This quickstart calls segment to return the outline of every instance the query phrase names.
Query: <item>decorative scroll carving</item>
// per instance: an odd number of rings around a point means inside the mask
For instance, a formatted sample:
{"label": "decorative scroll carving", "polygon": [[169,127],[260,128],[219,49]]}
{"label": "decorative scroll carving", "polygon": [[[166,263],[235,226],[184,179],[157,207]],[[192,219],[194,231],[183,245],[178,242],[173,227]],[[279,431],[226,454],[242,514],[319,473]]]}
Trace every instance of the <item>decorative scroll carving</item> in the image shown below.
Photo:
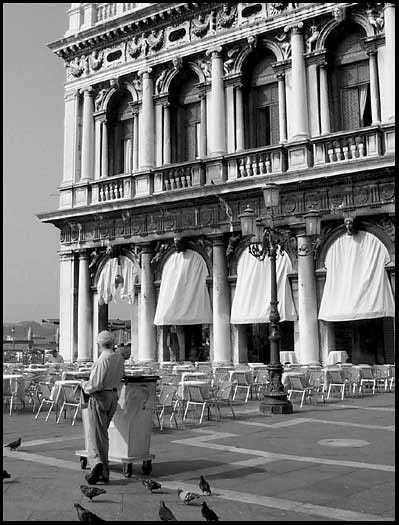
{"label": "decorative scroll carving", "polygon": [[95,71],[99,70],[102,67],[104,59],[104,51],[100,51],[96,50],[91,53],[89,60],[90,68]]}
{"label": "decorative scroll carving", "polygon": [[152,30],[148,38],[148,44],[150,49],[155,52],[161,48],[164,42],[164,30],[162,29],[158,31],[158,33],[154,30]]}
{"label": "decorative scroll carving", "polygon": [[193,19],[191,23],[191,35],[193,35],[198,38],[200,38],[204,36],[208,31],[210,24],[211,15],[210,15],[206,17],[203,13],[199,14],[197,19]]}
{"label": "decorative scroll carving", "polygon": [[229,28],[234,24],[237,19],[237,7],[227,3],[224,3],[221,9],[217,12],[216,22],[217,28]]}
{"label": "decorative scroll carving", "polygon": [[135,58],[140,54],[141,50],[141,43],[137,43],[139,42],[138,36],[134,36],[132,40],[127,43],[127,52],[130,57]]}

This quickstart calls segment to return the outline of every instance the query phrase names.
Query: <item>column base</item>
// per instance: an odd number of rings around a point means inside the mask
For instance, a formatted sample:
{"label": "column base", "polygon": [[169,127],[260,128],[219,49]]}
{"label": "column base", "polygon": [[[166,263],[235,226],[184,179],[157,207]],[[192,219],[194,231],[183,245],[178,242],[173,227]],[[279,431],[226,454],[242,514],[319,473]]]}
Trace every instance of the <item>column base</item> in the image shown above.
{"label": "column base", "polygon": [[282,414],[289,414],[293,413],[293,406],[291,402],[287,398],[286,394],[277,395],[265,394],[259,406],[260,412],[267,414],[269,413]]}

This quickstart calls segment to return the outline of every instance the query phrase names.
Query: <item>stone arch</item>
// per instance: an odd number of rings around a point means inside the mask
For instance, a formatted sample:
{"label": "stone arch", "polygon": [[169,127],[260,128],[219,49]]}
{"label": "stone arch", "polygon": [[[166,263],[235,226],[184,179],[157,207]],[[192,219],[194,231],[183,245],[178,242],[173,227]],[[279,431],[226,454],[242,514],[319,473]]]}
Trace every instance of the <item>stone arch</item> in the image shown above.
{"label": "stone arch", "polygon": [[320,32],[318,39],[317,38],[315,49],[318,50],[324,50],[326,47],[326,42],[329,37],[339,26],[343,25],[347,20],[351,21],[355,23],[364,29],[367,37],[374,36],[375,32],[373,27],[364,15],[355,13],[350,15],[345,21],[340,21],[332,20],[325,25]]}
{"label": "stone arch", "polygon": [[[110,260],[110,256],[105,252],[101,254],[99,259],[96,265],[96,270],[93,279],[93,285],[97,288],[98,281],[106,263]],[[131,251],[125,248],[121,247],[120,251],[120,255],[125,256],[131,260],[133,264],[140,270],[140,265],[136,255]],[[138,279],[140,283],[141,272],[139,270],[138,275]]]}
{"label": "stone arch", "polygon": [[[172,254],[176,252],[173,242],[164,252],[159,259],[155,268],[154,267],[155,280],[159,282],[162,278],[162,273],[165,265],[167,261]],[[204,260],[207,266],[209,274],[208,278],[212,278],[212,262],[209,257],[205,250],[200,247],[196,242],[184,239],[184,243],[185,249],[189,249],[198,253]]]}
{"label": "stone arch", "polygon": [[[387,249],[392,263],[395,263],[395,247],[393,241],[384,229],[375,223],[364,221],[358,221],[354,223],[357,231],[365,231],[370,233],[377,237]],[[316,260],[316,269],[325,269],[325,261],[327,253],[332,244],[340,237],[346,233],[346,227],[342,224],[332,230],[322,245]]]}
{"label": "stone arch", "polygon": [[[249,47],[246,47],[242,50],[241,50],[236,59],[233,66],[232,73],[243,73],[243,67],[246,61],[254,52],[259,51],[259,49],[253,49]],[[262,49],[266,49],[270,51],[275,55],[276,61],[280,61],[285,60],[280,46],[276,43],[268,39],[262,39]]]}
{"label": "stone arch", "polygon": [[102,110],[107,110],[110,102],[114,95],[118,93],[121,88],[125,88],[130,94],[132,98],[132,102],[137,102],[139,99],[139,95],[136,89],[131,83],[127,82],[123,82],[117,87],[111,87],[106,94],[102,103],[99,109]]}
{"label": "stone arch", "polygon": [[180,69],[175,68],[171,70],[167,74],[162,87],[161,95],[169,94],[170,87],[173,81],[181,74],[183,69],[189,69],[195,73],[199,79],[199,83],[203,83],[207,81],[206,77],[203,71],[199,65],[193,62],[188,62]]}

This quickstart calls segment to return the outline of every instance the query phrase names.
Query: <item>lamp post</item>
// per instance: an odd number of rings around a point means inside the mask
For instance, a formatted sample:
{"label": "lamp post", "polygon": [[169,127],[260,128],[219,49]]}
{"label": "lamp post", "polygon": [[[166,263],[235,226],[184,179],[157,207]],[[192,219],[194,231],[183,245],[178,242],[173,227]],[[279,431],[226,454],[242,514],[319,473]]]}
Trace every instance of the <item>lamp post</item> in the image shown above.
{"label": "lamp post", "polygon": [[260,411],[264,413],[273,413],[288,414],[293,412],[292,403],[288,400],[281,380],[283,369],[280,359],[280,329],[279,325],[280,317],[278,310],[276,268],[276,258],[279,253],[284,255],[284,247],[289,240],[288,230],[279,230],[274,227],[274,211],[279,203],[279,188],[277,184],[268,184],[262,189],[266,208],[269,214],[265,221],[261,218],[256,219],[254,210],[248,206],[240,216],[242,235],[248,239],[249,253],[260,260],[264,260],[266,255],[270,258],[271,276],[271,290],[269,323],[270,361],[268,368],[270,382],[260,404]]}

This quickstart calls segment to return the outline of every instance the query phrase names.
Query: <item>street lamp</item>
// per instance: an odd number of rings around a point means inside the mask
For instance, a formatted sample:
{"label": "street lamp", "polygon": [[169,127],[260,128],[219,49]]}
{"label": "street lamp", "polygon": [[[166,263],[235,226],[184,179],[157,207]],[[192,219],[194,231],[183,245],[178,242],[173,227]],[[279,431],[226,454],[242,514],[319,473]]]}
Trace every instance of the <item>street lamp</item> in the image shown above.
{"label": "street lamp", "polygon": [[260,260],[264,260],[266,255],[270,258],[271,278],[271,293],[269,322],[270,362],[267,366],[269,374],[269,383],[260,405],[260,411],[264,413],[274,413],[287,414],[293,412],[292,403],[288,400],[281,380],[283,369],[280,359],[280,329],[279,325],[280,317],[278,310],[276,267],[276,258],[278,254],[284,254],[284,248],[289,241],[289,231],[274,228],[274,211],[279,203],[279,186],[275,184],[268,184],[262,189],[268,217],[264,218],[256,218],[254,210],[248,206],[240,216],[242,235],[247,238],[249,253]]}

